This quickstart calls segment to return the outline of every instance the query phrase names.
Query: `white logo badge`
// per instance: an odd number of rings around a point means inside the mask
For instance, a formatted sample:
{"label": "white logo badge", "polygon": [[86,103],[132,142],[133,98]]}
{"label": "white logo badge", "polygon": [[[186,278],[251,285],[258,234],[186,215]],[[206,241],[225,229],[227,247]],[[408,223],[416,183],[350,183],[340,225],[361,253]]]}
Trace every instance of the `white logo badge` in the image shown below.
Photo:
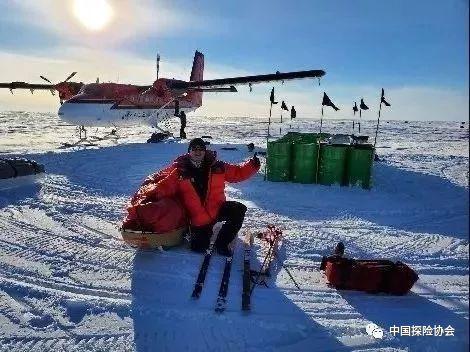
{"label": "white logo badge", "polygon": [[372,336],[377,339],[382,339],[384,334],[382,329],[377,325],[373,323],[369,323],[366,327],[366,330],[367,334]]}

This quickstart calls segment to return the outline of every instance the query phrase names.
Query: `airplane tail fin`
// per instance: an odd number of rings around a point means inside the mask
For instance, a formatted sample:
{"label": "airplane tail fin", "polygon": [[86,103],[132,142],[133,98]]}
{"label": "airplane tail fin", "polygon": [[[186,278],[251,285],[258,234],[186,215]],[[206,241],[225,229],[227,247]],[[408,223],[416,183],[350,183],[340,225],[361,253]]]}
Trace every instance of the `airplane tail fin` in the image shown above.
{"label": "airplane tail fin", "polygon": [[204,62],[204,55],[198,51],[196,51],[194,57],[192,69],[190,79],[190,81],[199,81],[203,80]]}
{"label": "airplane tail fin", "polygon": [[[194,57],[193,64],[190,77],[190,81],[199,81],[203,80],[204,62],[204,55],[198,51],[196,51]],[[192,98],[200,107],[202,104],[202,92],[191,92]]]}

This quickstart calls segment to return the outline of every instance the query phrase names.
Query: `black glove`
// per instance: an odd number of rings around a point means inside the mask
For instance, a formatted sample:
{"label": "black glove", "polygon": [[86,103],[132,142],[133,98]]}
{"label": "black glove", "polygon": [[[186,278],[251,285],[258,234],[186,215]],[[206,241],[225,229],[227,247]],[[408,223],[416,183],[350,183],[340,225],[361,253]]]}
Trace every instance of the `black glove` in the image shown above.
{"label": "black glove", "polygon": [[260,165],[260,161],[258,157],[257,158],[257,153],[254,153],[254,155],[252,159],[253,162],[256,167],[259,167]]}

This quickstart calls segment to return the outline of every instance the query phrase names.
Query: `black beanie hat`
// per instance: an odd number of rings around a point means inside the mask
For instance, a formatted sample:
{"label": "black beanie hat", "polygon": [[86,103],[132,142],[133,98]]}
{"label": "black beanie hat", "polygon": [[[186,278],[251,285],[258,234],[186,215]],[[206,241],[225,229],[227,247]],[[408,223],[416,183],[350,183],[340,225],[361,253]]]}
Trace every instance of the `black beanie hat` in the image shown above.
{"label": "black beanie hat", "polygon": [[195,138],[191,140],[188,147],[188,153],[189,153],[191,149],[197,146],[200,147],[204,148],[204,151],[206,148],[206,144],[202,138]]}

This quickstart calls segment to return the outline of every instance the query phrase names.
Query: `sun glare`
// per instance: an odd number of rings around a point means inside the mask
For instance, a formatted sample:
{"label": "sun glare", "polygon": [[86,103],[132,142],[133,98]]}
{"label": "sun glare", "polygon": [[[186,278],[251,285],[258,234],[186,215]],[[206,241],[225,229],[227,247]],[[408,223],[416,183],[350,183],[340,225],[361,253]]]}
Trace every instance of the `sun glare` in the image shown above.
{"label": "sun glare", "polygon": [[74,0],[74,13],[77,19],[89,30],[98,31],[104,28],[108,24],[111,19],[113,13],[112,9],[107,0]]}

